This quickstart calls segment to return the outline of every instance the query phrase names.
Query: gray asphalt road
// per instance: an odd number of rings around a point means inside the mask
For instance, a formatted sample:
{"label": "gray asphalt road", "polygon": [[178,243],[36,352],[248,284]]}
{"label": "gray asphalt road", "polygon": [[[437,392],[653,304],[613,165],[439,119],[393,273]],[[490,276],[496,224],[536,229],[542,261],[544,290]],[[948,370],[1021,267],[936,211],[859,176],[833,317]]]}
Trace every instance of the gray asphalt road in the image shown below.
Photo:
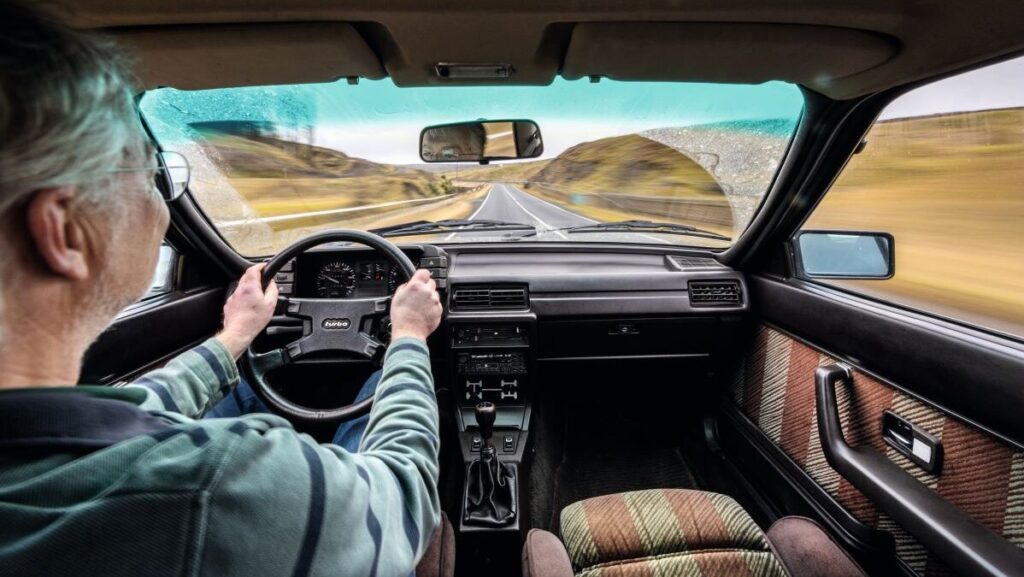
{"label": "gray asphalt road", "polygon": [[[495,183],[488,194],[477,207],[469,219],[490,219],[524,223],[534,225],[541,231],[550,231],[539,236],[546,240],[562,240],[609,241],[651,243],[665,243],[669,242],[650,235],[629,233],[603,234],[596,233],[576,234],[565,233],[556,229],[592,224],[598,222],[531,195],[517,187],[507,183]],[[495,233],[478,232],[476,233],[456,233],[459,239],[494,239]]]}

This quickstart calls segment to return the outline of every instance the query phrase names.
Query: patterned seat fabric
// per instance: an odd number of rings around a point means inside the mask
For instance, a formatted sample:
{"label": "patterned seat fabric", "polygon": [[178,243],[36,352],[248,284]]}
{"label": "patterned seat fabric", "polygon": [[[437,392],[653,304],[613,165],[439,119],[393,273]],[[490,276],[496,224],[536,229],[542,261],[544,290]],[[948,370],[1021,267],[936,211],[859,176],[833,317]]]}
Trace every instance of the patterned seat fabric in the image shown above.
{"label": "patterned seat fabric", "polygon": [[784,577],[788,575],[770,547],[765,535],[744,510],[732,499],[724,495],[694,490],[663,489],[629,492],[592,498],[569,505],[561,512],[561,534],[578,577]]}

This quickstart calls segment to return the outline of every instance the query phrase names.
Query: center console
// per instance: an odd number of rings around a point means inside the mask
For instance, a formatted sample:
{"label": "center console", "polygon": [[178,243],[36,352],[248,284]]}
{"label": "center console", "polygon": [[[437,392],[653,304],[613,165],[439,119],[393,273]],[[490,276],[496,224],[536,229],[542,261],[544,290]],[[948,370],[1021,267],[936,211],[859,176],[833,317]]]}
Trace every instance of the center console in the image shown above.
{"label": "center console", "polygon": [[[456,400],[460,447],[466,468],[463,505],[459,521],[459,531],[518,531],[520,518],[517,477],[522,464],[527,439],[535,363],[535,355],[532,347],[536,336],[536,318],[530,312],[497,315],[493,313],[469,315],[449,315],[448,322],[451,356],[451,383]],[[480,500],[481,493],[488,494],[488,500]]]}

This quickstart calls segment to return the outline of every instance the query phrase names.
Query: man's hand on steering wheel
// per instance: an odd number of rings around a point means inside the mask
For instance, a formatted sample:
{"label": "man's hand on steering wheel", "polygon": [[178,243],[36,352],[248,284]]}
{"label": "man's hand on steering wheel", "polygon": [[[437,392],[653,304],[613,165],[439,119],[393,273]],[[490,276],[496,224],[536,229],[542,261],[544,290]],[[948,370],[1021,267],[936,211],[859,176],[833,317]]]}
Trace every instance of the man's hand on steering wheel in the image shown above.
{"label": "man's hand on steering wheel", "polygon": [[259,333],[266,328],[274,313],[278,298],[278,287],[272,280],[265,290],[262,288],[261,273],[266,263],[260,263],[247,269],[241,278],[235,290],[224,306],[224,323],[222,331],[215,336],[230,352],[236,360],[242,355]]}
{"label": "man's hand on steering wheel", "polygon": [[427,270],[419,269],[407,283],[398,287],[392,300],[390,315],[392,327],[392,338],[412,337],[424,341],[439,325],[442,314],[442,307],[435,283]]}

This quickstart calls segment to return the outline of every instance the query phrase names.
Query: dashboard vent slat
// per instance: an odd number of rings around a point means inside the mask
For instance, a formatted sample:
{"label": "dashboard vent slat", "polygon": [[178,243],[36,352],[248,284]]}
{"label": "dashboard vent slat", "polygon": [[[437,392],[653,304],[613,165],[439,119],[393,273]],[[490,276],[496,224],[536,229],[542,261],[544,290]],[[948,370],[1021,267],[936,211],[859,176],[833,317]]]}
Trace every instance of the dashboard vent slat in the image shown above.
{"label": "dashboard vent slat", "polygon": [[742,288],[739,282],[734,280],[723,280],[719,281],[689,281],[688,288],[691,306],[741,306],[743,302]]}
{"label": "dashboard vent slat", "polygon": [[452,310],[459,310],[528,309],[528,296],[526,287],[457,287],[452,290]]}

